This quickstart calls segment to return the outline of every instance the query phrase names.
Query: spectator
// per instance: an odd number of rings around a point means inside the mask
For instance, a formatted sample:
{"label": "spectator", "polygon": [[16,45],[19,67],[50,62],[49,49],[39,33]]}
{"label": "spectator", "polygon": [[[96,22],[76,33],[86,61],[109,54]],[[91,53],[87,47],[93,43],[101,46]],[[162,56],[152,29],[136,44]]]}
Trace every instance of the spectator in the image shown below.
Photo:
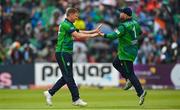
{"label": "spectator", "polygon": [[33,57],[34,57],[32,48],[28,45],[30,44],[25,44],[24,47],[23,55],[24,63],[32,63],[34,59]]}
{"label": "spectator", "polygon": [[12,64],[18,64],[22,63],[22,58],[23,60],[22,55],[22,54],[20,50],[19,51],[20,47],[20,43],[16,41],[16,42],[13,43],[12,47],[13,47],[11,51],[11,54],[10,55],[12,60]]}

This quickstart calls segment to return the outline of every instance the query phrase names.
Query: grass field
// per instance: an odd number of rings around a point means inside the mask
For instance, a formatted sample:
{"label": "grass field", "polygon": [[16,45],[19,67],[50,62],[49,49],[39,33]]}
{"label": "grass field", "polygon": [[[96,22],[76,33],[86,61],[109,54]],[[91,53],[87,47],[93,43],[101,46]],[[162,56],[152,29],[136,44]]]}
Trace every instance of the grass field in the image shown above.
{"label": "grass field", "polygon": [[81,98],[88,102],[88,106],[86,107],[78,107],[72,106],[71,101],[70,93],[67,89],[63,89],[56,94],[53,98],[53,106],[50,107],[46,105],[45,100],[42,94],[43,90],[0,90],[0,110],[7,110],[5,109],[14,110],[72,110],[76,109],[81,110],[119,110],[117,109],[124,110],[138,110],[142,109],[149,110],[180,110],[180,91],[176,90],[147,90],[148,93],[145,101],[144,105],[140,106],[138,104],[138,98],[136,95],[134,90],[124,91],[119,88],[107,88],[103,89],[93,88],[81,88],[80,90]]}

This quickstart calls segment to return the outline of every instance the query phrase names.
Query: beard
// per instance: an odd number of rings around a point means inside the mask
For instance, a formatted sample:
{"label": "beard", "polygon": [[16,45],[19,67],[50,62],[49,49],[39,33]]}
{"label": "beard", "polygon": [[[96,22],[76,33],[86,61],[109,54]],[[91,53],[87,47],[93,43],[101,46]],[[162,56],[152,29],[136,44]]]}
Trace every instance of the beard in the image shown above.
{"label": "beard", "polygon": [[125,17],[120,17],[120,21],[124,21],[125,19]]}

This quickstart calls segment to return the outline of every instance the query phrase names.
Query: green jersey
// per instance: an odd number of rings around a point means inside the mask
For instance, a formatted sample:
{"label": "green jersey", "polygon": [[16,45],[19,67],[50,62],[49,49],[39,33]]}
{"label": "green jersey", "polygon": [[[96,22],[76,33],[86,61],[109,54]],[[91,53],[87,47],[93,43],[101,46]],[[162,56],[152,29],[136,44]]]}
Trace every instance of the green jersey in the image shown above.
{"label": "green jersey", "polygon": [[67,52],[72,53],[73,51],[73,38],[71,34],[73,33],[71,32],[78,31],[78,29],[76,29],[72,22],[71,22],[67,19],[64,20],[64,21],[60,23],[59,27],[58,36],[56,47],[56,52]]}
{"label": "green jersey", "polygon": [[115,31],[115,32],[109,34],[105,34],[104,38],[108,38],[112,40],[118,38],[119,42],[118,47],[118,56],[120,60],[123,60],[134,61],[138,53],[138,40],[140,36],[141,32],[141,30],[140,26],[137,21],[133,20],[134,19],[130,19],[128,20],[127,20],[120,24],[116,30]]}

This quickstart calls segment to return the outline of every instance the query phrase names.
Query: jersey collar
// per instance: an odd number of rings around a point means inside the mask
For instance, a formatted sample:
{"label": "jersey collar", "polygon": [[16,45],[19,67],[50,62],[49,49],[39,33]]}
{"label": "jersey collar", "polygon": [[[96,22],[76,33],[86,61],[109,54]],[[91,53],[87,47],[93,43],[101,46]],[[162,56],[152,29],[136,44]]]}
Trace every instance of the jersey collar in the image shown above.
{"label": "jersey collar", "polygon": [[132,18],[130,18],[125,20],[122,22],[132,21]]}
{"label": "jersey collar", "polygon": [[65,20],[72,24],[74,24],[66,18],[65,19]]}

